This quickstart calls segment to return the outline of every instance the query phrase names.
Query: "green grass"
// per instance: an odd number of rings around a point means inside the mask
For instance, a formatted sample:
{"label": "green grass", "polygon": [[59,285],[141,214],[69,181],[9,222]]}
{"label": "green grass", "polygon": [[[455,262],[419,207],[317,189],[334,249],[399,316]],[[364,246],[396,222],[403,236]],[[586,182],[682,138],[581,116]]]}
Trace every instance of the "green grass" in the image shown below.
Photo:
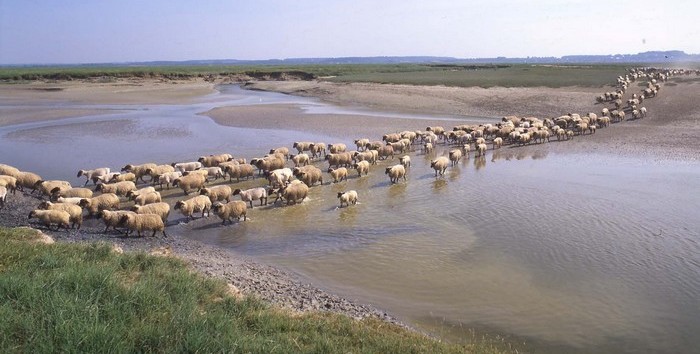
{"label": "green grass", "polygon": [[500,352],[492,342],[482,341],[464,346],[447,344],[375,319],[356,321],[344,316],[323,313],[293,314],[265,304],[253,298],[238,300],[228,294],[226,285],[221,281],[194,274],[181,260],[137,254],[115,254],[109,245],[101,243],[82,245],[60,243],[49,245],[31,242],[37,235],[30,230],[0,228],[0,349],[3,353],[22,352],[40,353],[45,352],[229,352],[280,353],[300,352],[433,353]]}

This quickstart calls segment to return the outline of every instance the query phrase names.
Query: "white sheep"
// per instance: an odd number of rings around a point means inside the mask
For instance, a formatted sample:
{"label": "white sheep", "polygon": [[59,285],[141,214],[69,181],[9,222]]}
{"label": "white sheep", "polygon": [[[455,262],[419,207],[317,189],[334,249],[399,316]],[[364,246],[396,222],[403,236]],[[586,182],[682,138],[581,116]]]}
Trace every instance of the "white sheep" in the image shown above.
{"label": "white sheep", "polygon": [[69,182],[65,181],[57,180],[52,180],[46,181],[40,180],[35,183],[35,187],[39,190],[42,195],[50,195],[52,190],[58,188],[61,190],[66,190],[72,188]]}
{"label": "white sheep", "polygon": [[101,167],[103,168],[99,168],[88,170],[79,170],[77,174],[77,177],[85,176],[86,180],[84,185],[86,186],[91,179],[95,185],[96,184],[98,180],[98,178],[111,172],[111,169],[108,167]]}
{"label": "white sheep", "polygon": [[164,237],[168,237],[165,231],[165,224],[159,216],[154,214],[139,214],[134,213],[123,215],[120,220],[120,225],[125,225],[127,228],[126,236],[136,230],[140,238],[142,236],[141,231],[153,231],[151,237],[154,237],[157,231],[161,231]]}
{"label": "white sheep", "polygon": [[309,164],[310,160],[310,158],[308,154],[304,153],[299,153],[301,154],[293,155],[291,157],[292,162],[293,161],[295,167],[305,166]]}
{"label": "white sheep", "polygon": [[334,144],[330,144],[329,147],[329,153],[334,154],[344,152],[346,152],[347,148],[346,144],[340,143],[336,143]]}
{"label": "white sheep", "polygon": [[191,190],[198,190],[204,187],[206,180],[206,178],[200,174],[192,174],[178,178],[173,181],[173,186],[179,186],[183,191],[187,196]]}
{"label": "white sheep", "polygon": [[427,142],[423,145],[423,149],[426,154],[432,152],[433,150],[433,143],[429,142]]}
{"label": "white sheep", "polygon": [[0,175],[6,175],[11,176],[17,178],[20,172],[20,170],[13,166],[12,166],[5,164],[0,164]]}
{"label": "white sheep", "polygon": [[174,170],[177,170],[181,172],[193,171],[199,168],[203,167],[202,163],[198,161],[197,161],[192,162],[173,163],[170,165],[176,169]]}
{"label": "white sheep", "polygon": [[14,194],[16,192],[17,188],[17,178],[7,175],[0,175],[0,186],[6,187],[6,188]]}
{"label": "white sheep", "polygon": [[411,160],[409,155],[405,155],[399,158],[399,163],[403,165],[403,166],[407,168],[411,166]]}
{"label": "white sheep", "polygon": [[359,161],[353,165],[354,169],[358,172],[358,176],[362,176],[362,174],[368,175],[370,166],[370,163],[367,161]]}
{"label": "white sheep", "polygon": [[434,169],[435,171],[435,175],[437,178],[438,174],[442,176],[450,163],[450,159],[449,158],[444,156],[441,156],[431,161],[430,167]]}
{"label": "white sheep", "polygon": [[338,192],[337,197],[340,201],[340,207],[342,208],[344,203],[348,208],[351,202],[354,206],[357,203],[358,199],[358,193],[354,190],[349,190],[351,191],[342,192]]}
{"label": "white sheep", "polygon": [[179,210],[185,216],[189,219],[193,217],[192,214],[195,212],[201,212],[203,218],[205,213],[209,216],[209,212],[211,208],[212,204],[208,196],[199,195],[189,199],[176,202],[174,209]]}
{"label": "white sheep", "polygon": [[16,176],[17,180],[17,186],[20,190],[24,190],[24,188],[28,188],[35,189],[35,186],[38,181],[42,180],[42,177],[32,172],[20,171],[18,175]]}
{"label": "white sheep", "polygon": [[133,200],[138,196],[142,194],[144,194],[151,193],[156,191],[154,187],[150,186],[149,187],[145,187],[137,190],[127,192],[127,194],[125,195],[128,200]]}
{"label": "white sheep", "polygon": [[249,177],[254,177],[254,169],[252,164],[241,164],[229,166],[225,166],[224,172],[229,175],[229,179],[231,182],[233,178],[236,178],[238,183],[242,177],[245,177],[247,181]]}
{"label": "white sheep", "polygon": [[405,182],[406,178],[406,171],[404,166],[400,164],[398,164],[386,168],[385,170],[385,174],[389,175],[391,183],[397,183],[400,178],[404,179]]}
{"label": "white sheep", "polygon": [[454,166],[458,164],[460,159],[462,158],[462,153],[461,149],[453,149],[449,151],[448,156],[452,166]]}
{"label": "white sheep", "polygon": [[7,188],[3,186],[0,186],[0,209],[4,208],[5,205],[7,201]]}
{"label": "white sheep", "polygon": [[135,205],[130,209],[138,214],[154,214],[160,216],[164,223],[166,223],[169,216],[170,210],[170,204],[163,202],[157,202],[159,203],[154,203],[141,206],[142,205]]}
{"label": "white sheep", "polygon": [[294,168],[293,172],[294,176],[305,183],[309,187],[313,185],[318,182],[323,186],[323,175],[322,171],[318,168],[312,165],[307,166],[299,167]]}
{"label": "white sheep", "polygon": [[120,201],[118,196],[113,193],[105,193],[107,194],[102,194],[95,197],[81,199],[79,206],[86,209],[88,211],[88,215],[94,215],[98,212],[102,210],[110,209],[118,209]]}
{"label": "white sheep", "polygon": [[136,205],[141,205],[141,206],[149,204],[161,202],[162,201],[160,192],[154,191],[152,192],[139,194],[139,195],[135,197],[134,201]]}
{"label": "white sheep", "polygon": [[93,191],[87,188],[78,188],[62,189],[56,186],[51,192],[51,200],[55,200],[60,197],[69,198],[91,198],[93,195]]}
{"label": "white sheep", "polygon": [[222,168],[218,166],[214,166],[216,167],[204,167],[198,170],[192,172],[201,171],[207,171],[207,175],[210,177],[213,177],[213,180],[217,180],[219,178],[224,178],[224,174]]}
{"label": "white sheep", "polygon": [[229,202],[232,195],[232,190],[230,186],[226,185],[221,185],[212,187],[204,188],[200,189],[200,195],[204,195],[209,197],[212,203],[219,201],[226,200],[224,201]]}
{"label": "white sheep", "polygon": [[307,197],[309,188],[306,184],[301,181],[293,181],[296,183],[292,183],[280,189],[268,191],[268,195],[272,192],[277,194],[276,202],[279,198],[286,200],[287,205],[294,204],[298,202],[302,202]]}
{"label": "white sheep", "polygon": [[125,165],[121,170],[121,172],[129,172],[134,173],[136,180],[140,180],[144,183],[143,176],[147,175],[147,170],[152,169],[156,169],[157,165],[153,163],[146,163],[138,165],[129,164]]}
{"label": "white sheep", "polygon": [[82,215],[83,209],[79,206],[74,204],[58,203],[53,203],[49,201],[43,201],[38,207],[38,209],[47,210],[62,210],[68,212],[70,216],[69,220],[71,223],[71,228],[74,228],[77,223],[78,229],[80,229],[82,224],[83,219]]}
{"label": "white sheep", "polygon": [[170,186],[175,179],[182,177],[182,172],[178,171],[172,171],[174,172],[170,172],[164,173],[158,176],[158,182],[162,191],[163,187],[164,183],[169,190]]}
{"label": "white sheep", "polygon": [[496,137],[498,138],[493,139],[492,144],[493,142],[493,149],[500,148],[503,144],[503,139],[500,137]]}
{"label": "white sheep", "polygon": [[225,225],[226,221],[233,223],[232,219],[235,218],[240,221],[240,219],[242,216],[244,221],[247,220],[247,204],[242,201],[231,201],[225,204],[218,202],[213,205],[213,211],[216,215],[222,219],[222,225]]}
{"label": "white sheep", "polygon": [[97,190],[103,193],[113,193],[119,196],[125,196],[129,191],[133,191],[137,190],[135,183],[131,181],[124,181],[120,182],[104,184],[98,184]]}
{"label": "white sheep", "polygon": [[288,184],[293,178],[293,171],[289,168],[281,168],[283,169],[278,169],[271,171],[268,175],[268,180],[271,186],[276,187],[282,187]]}
{"label": "white sheep", "polygon": [[334,183],[337,183],[343,180],[347,180],[348,171],[346,167],[341,167],[336,169],[330,168],[326,171],[330,174],[334,181]]}
{"label": "white sheep", "polygon": [[118,211],[102,210],[96,214],[96,217],[102,219],[105,226],[103,233],[107,233],[110,227],[112,227],[112,229],[121,233],[117,228],[121,223],[121,218],[125,215],[134,213],[133,211],[117,210]]}
{"label": "white sheep", "polygon": [[201,156],[198,160],[204,167],[215,167],[224,162],[232,161],[233,156],[229,154],[220,154],[218,155]]}
{"label": "white sheep", "polygon": [[367,150],[367,146],[370,142],[370,140],[366,138],[364,138],[360,139],[354,140],[355,145],[357,146],[357,150],[359,151],[363,151]]}
{"label": "white sheep", "polygon": [[67,197],[58,197],[56,200],[57,203],[62,203],[78,205],[83,198],[75,197],[65,198]]}
{"label": "white sheep", "polygon": [[70,215],[68,212],[61,210],[34,210],[29,213],[28,219],[37,218],[50,230],[52,224],[56,224],[56,230],[57,232],[62,225],[67,231],[69,229]]}
{"label": "white sheep", "polygon": [[233,191],[232,195],[240,195],[241,201],[249,203],[251,210],[253,207],[253,200],[260,200],[260,206],[265,205],[267,205],[268,199],[268,194],[266,189],[262,187],[256,187],[258,188],[253,188],[245,190],[237,189]]}
{"label": "white sheep", "polygon": [[165,165],[158,165],[154,168],[150,168],[146,169],[145,173],[151,177],[152,184],[156,185],[154,184],[157,182],[155,181],[160,179],[158,178],[164,174],[174,172],[175,170],[173,166],[168,164],[163,164]]}
{"label": "white sheep", "polygon": [[[486,154],[487,146],[486,144],[480,144],[476,146],[476,156],[478,157],[483,156]],[[527,135],[527,137],[526,141],[529,141],[529,136],[528,134],[519,135],[522,137],[525,135]]]}

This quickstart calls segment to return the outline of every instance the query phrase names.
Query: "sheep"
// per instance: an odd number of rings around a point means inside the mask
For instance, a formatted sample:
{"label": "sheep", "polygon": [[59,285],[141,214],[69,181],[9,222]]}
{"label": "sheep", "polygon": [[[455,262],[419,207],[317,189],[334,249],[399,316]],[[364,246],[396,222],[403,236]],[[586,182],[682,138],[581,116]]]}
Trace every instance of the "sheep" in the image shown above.
{"label": "sheep", "polygon": [[298,153],[302,153],[305,151],[310,151],[310,146],[315,143],[311,142],[294,142],[293,144],[293,148],[296,148],[298,152]]}
{"label": "sheep", "polygon": [[126,173],[121,173],[113,176],[109,181],[109,183],[121,182],[126,181],[130,181],[136,183],[136,176],[134,173],[128,172]]}
{"label": "sheep", "polygon": [[121,172],[112,172],[96,177],[97,181],[95,184],[96,187],[98,183],[110,183],[110,182],[113,178],[113,177],[121,174]]}
{"label": "sheep", "polygon": [[82,215],[83,209],[79,206],[74,204],[62,203],[53,203],[49,201],[43,201],[38,207],[38,209],[47,210],[62,210],[68,212],[70,215],[71,228],[74,228],[77,223],[79,230],[82,224],[83,219]]}
{"label": "sheep", "polygon": [[460,159],[462,158],[462,153],[461,149],[453,149],[449,151],[448,156],[452,166],[454,166],[458,164]]}
{"label": "sheep", "polygon": [[97,213],[96,217],[102,219],[105,226],[103,233],[107,233],[110,227],[112,227],[112,229],[121,233],[121,231],[117,230],[117,226],[120,226],[121,218],[125,215],[134,213],[133,211],[117,210],[118,211],[103,210]]}
{"label": "sheep", "polygon": [[394,150],[392,146],[390,145],[384,145],[386,146],[382,146],[377,149],[378,153],[378,156],[380,160],[386,160],[390,155],[393,160],[394,158]]}
{"label": "sheep", "polygon": [[357,150],[359,151],[363,151],[367,150],[368,147],[367,146],[370,142],[370,140],[366,138],[362,138],[360,139],[354,140],[355,145],[357,146]]}
{"label": "sheep", "polygon": [[401,139],[401,135],[397,133],[390,133],[392,134],[387,134],[383,135],[382,140],[387,143],[390,143],[399,141]]}
{"label": "sheep", "polygon": [[62,225],[68,232],[70,220],[70,215],[68,212],[61,210],[42,210],[38,209],[30,212],[28,218],[28,219],[37,218],[51,231],[51,224],[56,224],[56,231],[58,231]]}
{"label": "sheep", "polygon": [[135,197],[134,201],[136,205],[140,205],[142,206],[148,204],[157,203],[162,201],[160,193],[156,191],[152,192],[139,194],[139,195]]}
{"label": "sheep", "polygon": [[189,171],[193,171],[199,168],[203,167],[202,163],[198,161],[194,161],[196,162],[192,162],[172,163],[171,165],[174,169],[184,173],[184,172]]}
{"label": "sheep", "polygon": [[344,152],[346,152],[347,148],[346,144],[340,143],[336,143],[334,144],[330,144],[329,147],[329,153],[334,154]]}
{"label": "sheep", "polygon": [[641,119],[642,118],[646,117],[647,111],[646,107],[641,107],[639,110],[640,114]]}
{"label": "sheep", "polygon": [[[367,161],[359,161],[353,165],[353,167],[358,173],[358,177],[361,177],[363,173],[368,176],[370,165],[371,164]],[[409,163],[410,165],[410,161],[409,159]]]}
{"label": "sheep", "polygon": [[342,167],[347,167],[352,165],[352,155],[348,152],[343,152],[339,153],[329,153],[325,158],[328,162],[330,167],[339,167],[344,166]]}
{"label": "sheep", "polygon": [[282,187],[289,183],[293,178],[293,171],[289,168],[278,169],[271,171],[268,175],[268,180],[273,187]]}
{"label": "sheep", "polygon": [[277,197],[275,202],[279,199],[285,199],[287,205],[294,204],[298,202],[302,202],[307,197],[309,188],[304,182],[300,181],[295,181],[295,183],[292,183],[282,188],[275,190],[272,189],[268,191],[268,195],[273,193],[277,193]]}
{"label": "sheep", "polygon": [[189,199],[176,202],[174,209],[178,210],[179,209],[181,213],[189,219],[192,218],[192,214],[195,212],[202,212],[201,218],[206,213],[208,218],[212,204],[210,198],[203,195],[199,195]]}
{"label": "sheep", "polygon": [[168,222],[167,221],[170,211],[170,204],[163,202],[157,202],[159,203],[154,203],[141,206],[142,205],[134,205],[130,210],[138,214],[154,214],[160,216],[164,224]]}
{"label": "sheep", "polygon": [[200,191],[200,195],[204,195],[209,197],[212,203],[223,200],[229,203],[232,193],[232,189],[227,185],[220,185],[216,186],[207,188],[202,188]]}
{"label": "sheep", "polygon": [[403,178],[405,182],[406,180],[406,171],[404,166],[400,164],[398,164],[386,168],[385,170],[385,174],[389,175],[391,183],[398,183],[399,178]]}
{"label": "sheep", "polygon": [[280,154],[286,158],[284,159],[289,159],[290,157],[289,148],[285,147],[277,147],[279,148],[271,149],[270,148],[269,154]]}
{"label": "sheep", "polygon": [[343,167],[341,167],[336,169],[330,168],[326,171],[330,174],[334,181],[334,183],[337,183],[343,180],[347,180],[347,177],[348,173],[347,168]]}
{"label": "sheep", "polygon": [[42,195],[50,195],[53,190],[58,187],[61,190],[67,190],[72,188],[69,182],[65,181],[57,180],[52,180],[46,181],[40,180],[36,182],[34,187],[39,190]]}
{"label": "sheep", "polygon": [[20,190],[24,190],[24,188],[30,188],[34,189],[37,182],[42,180],[42,177],[32,172],[20,171],[18,175],[16,176],[17,180],[17,186]]}
{"label": "sheep", "polygon": [[7,188],[4,186],[0,186],[0,210],[3,208],[7,201]]}
{"label": "sheep", "polygon": [[147,175],[146,171],[149,169],[153,169],[157,168],[157,165],[153,163],[144,163],[146,164],[136,165],[128,164],[124,166],[121,170],[121,172],[130,172],[135,174],[136,181],[140,180],[145,183],[143,176]]}
{"label": "sheep", "polygon": [[17,178],[7,175],[0,175],[0,186],[6,187],[6,188],[14,194],[16,192],[17,188]]}
{"label": "sheep", "polygon": [[79,206],[86,209],[88,211],[88,215],[95,215],[99,211],[107,209],[118,209],[120,201],[118,196],[113,193],[107,193],[95,197],[89,198],[84,198],[79,202]]}
{"label": "sheep", "polygon": [[463,152],[465,156],[465,157],[469,158],[469,153],[471,149],[471,148],[470,144],[463,144],[462,147]]}
{"label": "sheep", "polygon": [[610,112],[608,108],[603,108],[601,112],[601,115],[604,116],[609,116]]}
{"label": "sheep", "polygon": [[255,159],[251,160],[251,164],[255,165],[261,173],[283,168],[285,167],[286,163],[285,159],[280,155],[269,155],[261,159]]}
{"label": "sheep", "polygon": [[315,157],[320,157],[322,153],[325,156],[327,153],[327,144],[323,142],[318,142],[316,143],[311,143],[309,146],[309,151],[312,152],[312,156]]}
{"label": "sheep", "polygon": [[430,167],[434,169],[435,171],[435,175],[437,178],[438,174],[442,176],[450,163],[450,159],[449,158],[444,156],[441,156],[431,161]]}
{"label": "sheep", "polygon": [[98,180],[98,178],[111,172],[111,169],[108,167],[103,167],[89,170],[78,170],[77,177],[85,176],[86,180],[84,186],[86,186],[91,179],[95,185]]}
{"label": "sheep", "polygon": [[131,181],[124,181],[120,182],[105,184],[98,184],[97,190],[103,193],[113,193],[119,196],[125,196],[129,191],[133,191],[137,190],[135,183]]}
{"label": "sheep", "polygon": [[224,174],[222,168],[217,166],[215,167],[204,167],[200,169],[193,171],[190,172],[193,173],[197,171],[207,171],[207,176],[214,176],[213,180],[217,180],[219,178],[224,178]]}
{"label": "sheep", "polygon": [[167,189],[169,189],[172,182],[176,179],[182,177],[182,172],[178,171],[172,171],[174,172],[170,172],[164,173],[158,176],[158,182],[161,189],[162,191],[164,183],[167,187]]}
{"label": "sheep", "polygon": [[254,177],[254,169],[252,165],[244,163],[245,164],[241,164],[233,166],[226,166],[224,171],[229,177],[230,182],[235,177],[239,183],[241,177],[242,178],[245,177],[247,181],[249,177]]}
{"label": "sheep", "polygon": [[138,214],[135,213],[131,214],[125,214],[120,219],[120,225],[124,225],[128,228],[125,234],[127,236],[134,231],[137,231],[139,237],[141,237],[141,231],[153,231],[151,237],[155,237],[156,231],[161,231],[164,237],[168,237],[165,231],[165,224],[159,216],[154,214]]}
{"label": "sheep", "polygon": [[[353,160],[357,162],[363,161],[367,161],[371,164],[376,164],[377,159],[378,155],[378,151],[376,150],[368,150],[370,151],[354,152],[352,154]],[[375,154],[376,151],[376,156]]]}
{"label": "sheep", "polygon": [[433,150],[433,144],[429,142],[428,142],[424,144],[423,149],[426,154],[432,152]]}
{"label": "sheep", "polygon": [[50,199],[55,201],[58,197],[73,198],[91,198],[93,195],[93,191],[87,188],[78,188],[62,189],[59,187],[55,187],[51,192]]}
{"label": "sheep", "polygon": [[438,137],[442,136],[444,139],[445,132],[444,128],[440,126],[430,126],[426,128],[426,131],[431,132],[438,136]]}
{"label": "sheep", "polygon": [[179,186],[183,191],[185,195],[188,195],[191,190],[198,190],[205,186],[206,178],[200,174],[192,174],[187,176],[183,176],[174,180],[173,182],[173,186]]}
{"label": "sheep", "polygon": [[298,179],[304,182],[307,186],[312,187],[317,181],[323,186],[323,175],[321,170],[314,166],[311,165],[307,166],[294,168],[293,173]]}
{"label": "sheep", "polygon": [[209,171],[204,169],[196,169],[198,170],[191,171],[187,171],[183,172],[183,176],[185,176],[197,174],[202,176],[206,179],[209,175]]}
{"label": "sheep", "polygon": [[0,164],[0,175],[6,175],[11,176],[17,178],[20,172],[20,170],[15,167],[8,165],[4,164]]}
{"label": "sheep", "polygon": [[596,126],[594,125],[589,125],[588,128],[590,134],[594,134],[596,131]]}
{"label": "sheep", "polygon": [[196,161],[201,163],[203,167],[215,167],[224,162],[230,161],[234,158],[229,154],[221,154],[217,155],[202,156]]}
{"label": "sheep", "polygon": [[492,144],[493,142],[493,149],[500,148],[503,144],[503,139],[500,137],[496,137],[498,138],[493,139]]}
{"label": "sheep", "polygon": [[240,195],[241,201],[250,203],[250,208],[253,209],[253,200],[260,200],[260,206],[265,205],[267,205],[268,199],[268,195],[267,190],[263,187],[256,187],[258,188],[253,188],[245,190],[238,189],[234,190],[232,195]]}
{"label": "sheep", "polygon": [[162,165],[158,165],[154,168],[150,168],[146,169],[145,173],[151,177],[152,184],[155,185],[157,179],[159,182],[161,176],[167,173],[171,173],[175,171],[175,169],[172,165],[166,164]]}
{"label": "sheep", "polygon": [[[486,154],[487,146],[486,144],[480,144],[476,146],[476,156],[478,157],[483,156]],[[528,137],[524,140],[526,141],[529,141],[529,135],[525,134]],[[522,134],[521,137],[523,136]]]}
{"label": "sheep", "polygon": [[366,145],[367,149],[372,150],[378,150],[379,148],[380,147],[385,145],[383,141],[372,141]]}
{"label": "sheep", "polygon": [[480,144],[484,144],[486,143],[486,139],[482,137],[475,139],[475,146],[478,146]]}
{"label": "sheep", "polygon": [[222,225],[225,225],[226,221],[233,223],[232,220],[235,216],[239,222],[242,216],[244,221],[248,220],[247,219],[247,204],[242,201],[231,201],[225,204],[218,202],[213,205],[213,211],[216,215],[222,219]]}
{"label": "sheep", "polygon": [[340,201],[340,208],[342,208],[344,203],[347,206],[348,208],[351,202],[354,206],[357,203],[358,199],[358,195],[356,191],[354,190],[349,190],[351,191],[342,192],[338,192],[337,197]]}
{"label": "sheep", "polygon": [[291,159],[294,164],[295,167],[304,166],[308,165],[310,161],[310,158],[308,154],[304,153],[302,153],[295,155],[291,155]]}
{"label": "sheep", "polygon": [[75,197],[69,197],[71,198],[63,197],[58,197],[56,200],[57,203],[62,203],[78,205],[83,198]]}
{"label": "sheep", "polygon": [[151,193],[156,191],[154,187],[150,186],[149,187],[145,187],[137,190],[127,192],[125,196],[128,200],[133,200],[138,196],[142,194],[144,194]]}

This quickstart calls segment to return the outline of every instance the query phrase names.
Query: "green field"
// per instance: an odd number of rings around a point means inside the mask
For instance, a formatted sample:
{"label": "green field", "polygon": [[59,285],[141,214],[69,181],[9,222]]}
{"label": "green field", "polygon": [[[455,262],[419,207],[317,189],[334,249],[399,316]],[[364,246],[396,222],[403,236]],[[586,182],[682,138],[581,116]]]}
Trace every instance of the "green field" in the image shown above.
{"label": "green field", "polygon": [[58,243],[49,245],[33,242],[38,236],[32,230],[0,228],[0,352],[5,353],[113,352],[131,353],[136,352],[199,352],[286,353],[299,352],[348,353],[493,353],[504,352],[489,341],[479,339],[466,346],[447,344],[376,319],[357,321],[341,315],[322,313],[293,314],[251,298],[240,300],[230,296],[224,282],[195,274],[179,259],[135,254],[116,254],[107,243],[95,243],[87,245]]}

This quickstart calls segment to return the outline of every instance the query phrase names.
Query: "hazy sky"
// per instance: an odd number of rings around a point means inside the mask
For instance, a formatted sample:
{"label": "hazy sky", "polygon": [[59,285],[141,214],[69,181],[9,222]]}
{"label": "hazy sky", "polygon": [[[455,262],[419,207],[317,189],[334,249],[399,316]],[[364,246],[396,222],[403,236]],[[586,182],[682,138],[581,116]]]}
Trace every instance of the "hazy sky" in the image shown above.
{"label": "hazy sky", "polygon": [[211,59],[259,59],[309,57],[372,56],[449,56],[461,58],[488,57],[560,56],[574,54],[609,54],[676,49],[700,54],[700,1],[616,0],[485,0],[465,1],[431,0],[427,1],[405,0],[375,1],[367,0],[327,1],[215,0],[192,1],[176,0],[94,0],[0,0],[0,64],[129,62],[134,61]]}

